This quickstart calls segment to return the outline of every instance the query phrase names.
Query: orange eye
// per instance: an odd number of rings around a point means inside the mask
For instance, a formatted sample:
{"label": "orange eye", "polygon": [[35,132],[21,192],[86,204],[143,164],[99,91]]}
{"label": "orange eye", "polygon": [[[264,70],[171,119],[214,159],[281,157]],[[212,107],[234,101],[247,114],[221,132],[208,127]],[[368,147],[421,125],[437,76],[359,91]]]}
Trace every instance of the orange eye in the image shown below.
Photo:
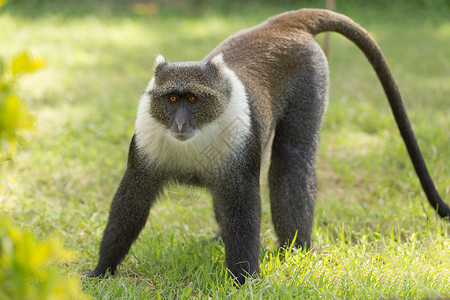
{"label": "orange eye", "polygon": [[191,96],[188,98],[189,102],[195,102],[196,101],[196,97],[192,96]]}
{"label": "orange eye", "polygon": [[169,98],[171,102],[176,102],[177,101],[177,97],[173,96],[172,96]]}

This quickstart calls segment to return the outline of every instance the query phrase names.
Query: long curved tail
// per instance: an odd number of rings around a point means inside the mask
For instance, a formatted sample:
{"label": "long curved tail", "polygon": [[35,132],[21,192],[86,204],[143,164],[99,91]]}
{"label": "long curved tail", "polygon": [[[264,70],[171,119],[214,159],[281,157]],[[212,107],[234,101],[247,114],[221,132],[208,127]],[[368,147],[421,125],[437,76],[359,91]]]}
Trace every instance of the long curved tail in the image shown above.
{"label": "long curved tail", "polygon": [[373,67],[382,85],[390,105],[397,124],[418,177],[429,202],[435,209],[442,218],[450,217],[450,208],[441,198],[436,189],[428,171],[415,137],[403,103],[403,100],[386,60],[378,45],[365,29],[346,16],[326,10],[316,9],[303,9],[292,13],[299,14],[293,17],[305,31],[313,35],[328,31],[338,32],[356,44],[363,52]]}

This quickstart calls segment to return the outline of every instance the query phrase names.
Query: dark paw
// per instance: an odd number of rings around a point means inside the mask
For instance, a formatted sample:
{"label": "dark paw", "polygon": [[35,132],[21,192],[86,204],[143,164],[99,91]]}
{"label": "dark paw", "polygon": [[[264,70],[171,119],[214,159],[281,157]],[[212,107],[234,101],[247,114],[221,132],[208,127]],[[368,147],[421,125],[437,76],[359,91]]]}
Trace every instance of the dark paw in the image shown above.
{"label": "dark paw", "polygon": [[111,275],[113,275],[110,272],[96,273],[95,270],[94,271],[90,271],[84,274],[83,277],[88,278],[94,278],[103,279],[107,278]]}
{"label": "dark paw", "polygon": [[236,287],[239,287],[245,284],[245,282],[259,282],[260,280],[259,276],[256,274],[250,275],[252,276],[246,275],[241,274],[237,276],[232,276],[234,280],[234,283]]}
{"label": "dark paw", "polygon": [[100,276],[96,276],[94,272],[92,271],[90,271],[88,272],[84,274],[83,273],[83,277],[88,278],[95,278]]}
{"label": "dark paw", "polygon": [[234,279],[234,282],[235,286],[239,287],[245,283],[246,282],[260,281],[259,280],[259,270],[254,270],[249,272],[249,270],[241,269],[235,269],[233,273],[228,267],[228,272],[230,276]]}

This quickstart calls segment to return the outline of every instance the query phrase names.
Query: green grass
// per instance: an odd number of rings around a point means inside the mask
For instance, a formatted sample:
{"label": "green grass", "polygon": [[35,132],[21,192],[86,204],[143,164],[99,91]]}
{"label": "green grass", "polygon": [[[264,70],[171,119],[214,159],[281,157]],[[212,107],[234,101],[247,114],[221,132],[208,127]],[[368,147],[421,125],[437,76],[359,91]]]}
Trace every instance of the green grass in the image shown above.
{"label": "green grass", "polygon": [[[114,277],[100,281],[84,280],[83,285],[86,292],[100,299],[194,298],[233,299],[345,298],[350,299],[399,298],[409,299],[450,297],[450,224],[439,219],[427,203],[407,155],[380,85],[365,58],[353,44],[336,35],[332,35],[330,63],[331,77],[330,103],[323,127],[318,162],[319,191],[313,235],[313,249],[307,254],[295,250],[278,253],[270,216],[267,183],[263,178],[263,204],[261,264],[261,279],[236,289],[226,274],[223,245],[219,242],[204,242],[215,234],[216,228],[209,194],[205,190],[171,185],[152,211],[146,227]],[[23,80],[21,88],[37,118],[37,130],[26,134],[29,145],[21,148],[14,162],[5,162],[0,165],[0,211],[41,239],[55,235],[60,237],[66,246],[78,253],[78,259],[58,267],[64,273],[81,274],[95,266],[99,242],[107,219],[109,204],[124,171],[129,140],[132,136],[138,100],[152,74],[153,59],[160,53],[173,60],[199,60],[229,34],[258,23],[276,13],[301,7],[321,7],[325,1],[306,1],[296,4],[283,0],[276,6],[266,1],[244,5],[219,3],[212,10],[204,0],[200,10],[161,6],[155,15],[140,15],[132,12],[130,4],[95,2],[98,6],[86,6],[70,0],[63,5],[48,1],[19,1],[9,5],[0,14],[0,55],[8,57],[27,48],[38,53],[48,62],[46,69]],[[381,5],[360,0],[353,3],[338,2],[338,11],[347,14],[365,27],[376,37],[388,60],[402,92],[422,151],[440,194],[449,204],[450,184],[449,96],[450,68],[450,7],[446,2],[418,1],[408,4],[388,1]]]}

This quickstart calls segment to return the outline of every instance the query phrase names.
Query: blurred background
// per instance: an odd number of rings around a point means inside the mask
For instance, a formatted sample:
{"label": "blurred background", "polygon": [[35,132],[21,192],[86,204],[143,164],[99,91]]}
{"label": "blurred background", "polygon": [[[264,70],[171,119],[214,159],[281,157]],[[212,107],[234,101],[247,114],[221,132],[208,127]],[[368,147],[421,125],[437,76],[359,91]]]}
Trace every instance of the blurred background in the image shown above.
{"label": "blurred background", "polygon": [[[0,50],[2,77],[1,93],[14,93],[21,105],[21,123],[12,129],[4,106],[2,134],[3,155],[0,164],[0,216],[8,216],[18,227],[32,232],[39,241],[57,235],[65,246],[78,254],[78,258],[58,267],[61,272],[79,274],[94,267],[100,239],[107,219],[109,204],[124,171],[128,147],[133,131],[138,100],[151,77],[155,56],[162,54],[171,61],[200,60],[230,34],[257,24],[278,13],[305,7],[325,8],[326,0],[263,0],[239,1],[185,0],[141,1],[14,0],[6,3],[0,11]],[[370,243],[378,243],[380,236],[392,236],[392,242],[398,247],[413,234],[418,234],[420,243],[426,244],[445,233],[442,246],[431,243],[430,248],[448,250],[448,226],[440,222],[426,202],[379,83],[365,58],[355,46],[340,36],[332,34],[329,48],[330,82],[330,104],[324,122],[318,161],[319,192],[316,209],[315,243],[322,253],[325,245],[339,249],[335,241],[343,237],[351,245],[367,235]],[[450,90],[450,2],[445,0],[378,1],[360,0],[337,0],[335,11],[349,16],[368,30],[381,46],[401,90],[420,145],[438,189],[447,203],[450,190],[449,94]],[[166,274],[151,262],[142,262],[138,259],[153,255],[155,244],[162,249],[158,254],[170,262],[174,253],[172,247],[182,247],[184,242],[212,237],[216,230],[209,194],[204,189],[181,187],[173,183],[165,192],[161,202],[152,210],[147,227],[122,269],[145,280]],[[269,210],[267,184],[263,175],[263,218],[262,239],[263,249],[276,249]],[[197,282],[187,271],[179,271],[182,275],[167,286],[163,279],[152,283],[156,289],[177,290],[182,282]],[[338,279],[334,286],[342,297],[351,297],[340,284]],[[378,278],[391,278],[397,271],[389,269]],[[449,271],[439,274],[441,282],[450,282]],[[205,287],[197,295],[211,296],[210,290]],[[394,289],[393,293],[375,294],[379,297],[399,295]],[[86,288],[93,295],[100,292],[93,287]],[[379,287],[369,285],[365,288],[373,292]],[[435,295],[449,293],[448,286]],[[441,232],[433,234],[435,227],[443,226]],[[324,36],[320,35],[315,39],[322,45]],[[355,288],[354,293],[366,293],[364,289]],[[449,267],[450,261],[444,259],[441,264]],[[380,246],[381,252],[389,251]]]}

